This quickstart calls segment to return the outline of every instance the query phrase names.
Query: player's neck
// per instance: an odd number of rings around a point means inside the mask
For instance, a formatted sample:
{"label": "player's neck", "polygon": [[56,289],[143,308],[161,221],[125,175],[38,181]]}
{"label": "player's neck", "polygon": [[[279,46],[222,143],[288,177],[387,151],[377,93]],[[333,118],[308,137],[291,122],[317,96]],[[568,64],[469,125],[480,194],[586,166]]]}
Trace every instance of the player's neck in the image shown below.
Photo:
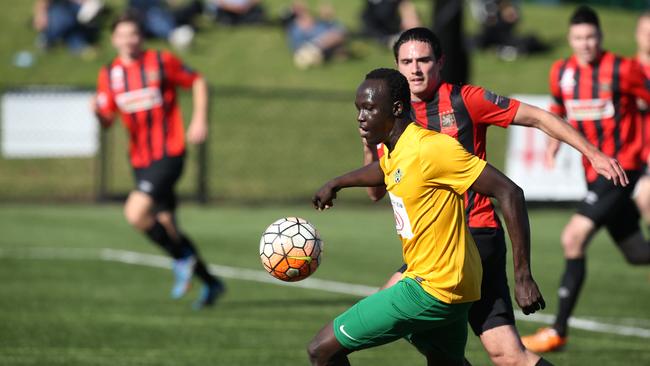
{"label": "player's neck", "polygon": [[643,65],[650,65],[650,50],[646,51],[648,52],[640,51],[637,54],[637,60]]}
{"label": "player's neck", "polygon": [[410,123],[409,119],[396,119],[393,127],[388,136],[386,141],[384,141],[384,144],[388,149],[391,153],[394,149],[401,136]]}
{"label": "player's neck", "polygon": [[119,58],[121,62],[125,64],[129,64],[135,61],[141,56],[142,52],[143,51],[138,51],[134,53],[123,53],[118,55]]}

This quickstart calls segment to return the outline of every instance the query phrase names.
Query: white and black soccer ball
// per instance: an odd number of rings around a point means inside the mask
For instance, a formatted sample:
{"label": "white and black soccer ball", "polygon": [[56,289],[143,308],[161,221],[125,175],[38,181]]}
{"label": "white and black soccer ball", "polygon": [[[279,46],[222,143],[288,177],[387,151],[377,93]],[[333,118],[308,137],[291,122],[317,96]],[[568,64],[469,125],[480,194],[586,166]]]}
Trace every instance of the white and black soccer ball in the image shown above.
{"label": "white and black soccer ball", "polygon": [[323,243],[318,232],[313,225],[306,220],[298,217],[286,217],[273,222],[264,232],[260,240],[260,256],[263,267],[273,276],[284,281],[298,281],[306,278],[316,271],[321,261]]}

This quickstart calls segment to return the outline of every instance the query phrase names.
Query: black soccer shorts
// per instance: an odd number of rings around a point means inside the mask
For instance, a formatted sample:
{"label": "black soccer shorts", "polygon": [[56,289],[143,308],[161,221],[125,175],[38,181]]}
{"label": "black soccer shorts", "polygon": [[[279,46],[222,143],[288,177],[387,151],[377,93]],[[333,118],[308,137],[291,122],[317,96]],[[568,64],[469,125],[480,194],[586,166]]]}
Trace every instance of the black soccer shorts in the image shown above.
{"label": "black soccer shorts", "polygon": [[643,172],[640,170],[635,171],[625,171],[629,179],[629,183],[626,187],[616,186],[605,178],[600,176],[593,182],[588,184],[588,192],[585,198],[578,207],[577,213],[591,219],[595,224],[597,228],[605,226],[614,241],[619,242],[640,230],[639,224],[640,214],[638,208],[632,198],[634,188]]}
{"label": "black soccer shorts", "polygon": [[154,201],[154,209],[156,212],[176,210],[177,200],[174,189],[176,183],[182,174],[184,163],[184,156],[168,157],[153,162],[149,167],[134,169],[134,174],[136,186],[136,190],[150,195]]}
{"label": "black soccer shorts", "polygon": [[[514,325],[515,321],[512,302],[506,274],[506,246],[504,233],[502,228],[469,228],[480,254],[483,268],[483,274],[481,288],[481,299],[475,302],[470,309],[468,321],[475,335],[479,336],[485,331],[503,325]],[[407,268],[406,263],[397,270],[403,273]]]}

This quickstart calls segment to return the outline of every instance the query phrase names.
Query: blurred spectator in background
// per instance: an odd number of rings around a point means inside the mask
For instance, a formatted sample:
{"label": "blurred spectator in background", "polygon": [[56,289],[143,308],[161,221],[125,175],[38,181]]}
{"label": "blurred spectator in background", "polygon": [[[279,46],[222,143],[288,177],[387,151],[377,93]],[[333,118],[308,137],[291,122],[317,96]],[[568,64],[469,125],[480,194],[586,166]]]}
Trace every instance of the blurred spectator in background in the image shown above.
{"label": "blurred spectator in background", "polygon": [[213,16],[215,21],[222,24],[227,25],[254,24],[266,23],[266,14],[260,0],[208,0],[206,3],[206,9],[207,13]]}
{"label": "blurred spectator in background", "polygon": [[190,46],[194,36],[194,31],[193,22],[194,18],[202,12],[203,8],[202,4],[199,0],[194,0],[180,4],[176,1],[156,0],[128,0],[128,10],[137,16],[141,23],[145,36],[150,37],[168,40],[173,47],[179,50],[183,50]]}
{"label": "blurred spectator in background", "polygon": [[366,4],[361,16],[362,25],[361,34],[364,37],[373,38],[382,43],[392,47],[392,45],[402,31],[412,28],[420,26],[420,20],[417,14],[414,4],[409,0],[366,0]]}
{"label": "blurred spectator in background", "polygon": [[288,37],[290,45],[294,53],[294,62],[297,67],[303,69],[319,65],[324,61],[330,59],[334,56],[340,55],[346,57],[347,51],[345,47],[346,33],[342,25],[336,21],[333,8],[328,4],[321,5],[319,9],[319,16],[315,17],[303,2],[298,1],[293,3],[291,16],[286,20]]}
{"label": "blurred spectator in background", "polygon": [[82,55],[90,55],[94,53],[90,45],[96,38],[99,30],[98,26],[93,22],[104,7],[103,2],[98,0],[37,0],[34,5],[33,12],[33,28],[39,32],[38,44],[39,48],[48,49],[60,41],[64,41],[72,52]]}
{"label": "blurred spectator in background", "polygon": [[481,31],[475,38],[475,46],[480,49],[484,49],[492,47],[496,47],[497,53],[500,58],[506,61],[514,61],[520,54],[530,54],[547,51],[549,47],[534,35],[518,36],[515,33],[515,28],[521,18],[521,13],[517,0],[476,0],[472,2],[474,15],[478,19],[481,26]]}

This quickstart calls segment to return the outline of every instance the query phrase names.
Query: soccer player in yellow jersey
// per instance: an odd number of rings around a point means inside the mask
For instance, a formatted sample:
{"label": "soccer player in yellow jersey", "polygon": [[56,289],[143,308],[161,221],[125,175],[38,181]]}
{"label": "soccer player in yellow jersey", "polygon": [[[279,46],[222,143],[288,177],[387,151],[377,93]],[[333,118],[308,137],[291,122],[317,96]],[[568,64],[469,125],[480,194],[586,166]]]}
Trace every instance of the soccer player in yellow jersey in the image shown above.
{"label": "soccer player in yellow jersey", "polygon": [[357,91],[355,103],[358,110],[359,134],[371,144],[384,143],[385,153],[380,160],[327,182],[314,196],[313,203],[318,210],[332,207],[336,192],[345,187],[368,187],[386,185],[393,206],[398,234],[402,240],[403,254],[407,267],[402,280],[392,287],[382,290],[362,300],[321,329],[309,345],[308,352],[312,365],[349,365],[347,354],[405,338],[424,354],[429,365],[462,365],[467,337],[467,315],[472,303],[480,298],[482,269],[478,251],[465,222],[463,194],[468,189],[496,198],[500,202],[511,240],[517,244],[512,248],[523,248],[514,253],[516,272],[523,277],[521,286],[522,310],[527,314],[545,307],[544,300],[531,274],[527,249],[530,245],[529,223],[522,190],[504,175],[484,161],[470,154],[452,137],[422,128],[409,120],[410,96],[408,80],[396,70],[378,69],[370,72]]}

